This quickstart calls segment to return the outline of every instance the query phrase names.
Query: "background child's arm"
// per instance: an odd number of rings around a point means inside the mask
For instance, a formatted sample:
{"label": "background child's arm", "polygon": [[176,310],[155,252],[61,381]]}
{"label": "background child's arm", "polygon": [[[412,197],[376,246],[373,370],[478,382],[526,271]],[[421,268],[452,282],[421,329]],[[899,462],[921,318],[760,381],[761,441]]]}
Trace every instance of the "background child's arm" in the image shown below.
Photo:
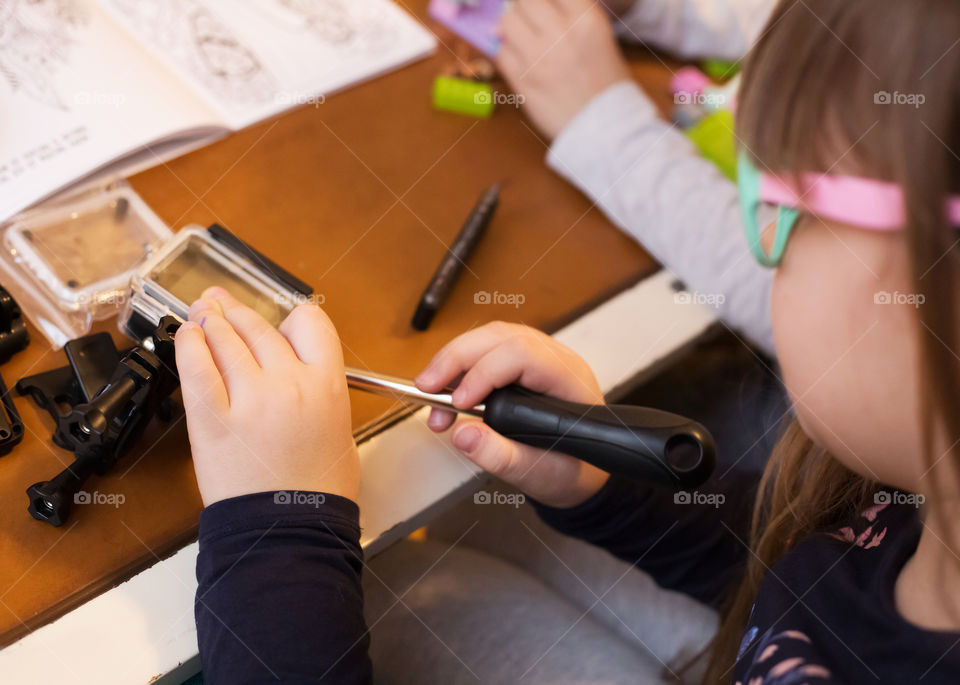
{"label": "background child's arm", "polygon": [[200,519],[197,596],[195,610],[205,683],[308,682],[325,673],[332,683],[369,683],[370,669],[360,587],[362,557],[356,500],[359,486],[359,465],[352,435],[343,362],[338,337],[329,319],[317,307],[299,306],[277,329],[221,289],[213,288],[191,307],[190,320],[177,332],[177,361],[195,470],[205,507]]}
{"label": "background child's arm", "polygon": [[502,15],[499,27],[501,42],[497,65],[513,89],[525,98],[525,111],[545,136],[552,140],[591,99],[616,82],[630,79],[629,70],[616,42],[616,35],[626,40],[662,48],[682,57],[742,59],[765,24],[776,0],[637,0],[630,9],[611,21],[611,16],[629,7],[629,0],[607,0],[607,10],[593,0],[525,0],[514,4]]}
{"label": "background child's arm", "polygon": [[[589,196],[610,219],[644,246],[661,264],[693,290],[712,296],[707,302],[715,308],[718,316],[768,353],[774,354],[769,308],[773,271],[759,266],[749,255],[743,231],[737,187],[710,162],[701,158],[685,135],[659,118],[653,104],[633,82],[622,82],[606,90],[581,111],[554,141],[547,158],[548,165]],[[775,219],[775,213],[763,208],[757,217],[763,227]]]}
{"label": "background child's arm", "polygon": [[611,85],[630,78],[629,68],[616,42],[608,14],[592,0],[527,0],[515,3],[502,15],[499,26],[500,48],[497,58],[497,66],[514,91],[524,98],[524,111],[548,140],[552,140],[587,103]]}
{"label": "background child's arm", "polygon": [[764,26],[777,0],[642,0],[616,0],[614,9],[619,16],[614,21],[614,27],[621,39],[665,50],[677,56],[689,59],[713,58],[739,60],[746,54]]}
{"label": "background child's arm", "polygon": [[[589,0],[531,0],[516,4],[502,19],[503,40],[499,66],[512,87],[525,97],[524,111],[553,143],[547,158],[547,164],[590,197],[612,221],[634,237],[666,267],[694,289],[712,295],[719,315],[769,353],[774,352],[769,320],[769,293],[773,275],[753,262],[745,248],[736,187],[710,163],[703,160],[685,135],[659,118],[655,107],[632,79],[615,42],[606,13]],[[702,32],[713,23],[705,9],[714,2],[686,0],[682,5],[700,19],[678,13],[672,25]],[[659,20],[667,21],[676,5],[657,0],[642,0],[634,13],[645,7],[660,8]],[[744,17],[738,10],[751,4],[720,2],[716,11],[727,17]]]}

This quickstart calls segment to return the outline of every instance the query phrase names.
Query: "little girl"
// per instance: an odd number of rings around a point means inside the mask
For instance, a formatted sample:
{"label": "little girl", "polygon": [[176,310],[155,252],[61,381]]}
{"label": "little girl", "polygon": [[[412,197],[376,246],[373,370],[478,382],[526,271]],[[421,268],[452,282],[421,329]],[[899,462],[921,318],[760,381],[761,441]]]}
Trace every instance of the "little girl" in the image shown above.
{"label": "little girl", "polygon": [[[786,0],[778,7],[746,66],[739,111],[741,201],[748,248],[762,264],[777,269],[771,305],[775,344],[796,416],[759,482],[751,527],[743,512],[755,487],[730,471],[703,489],[726,495],[703,506],[675,501],[671,493],[612,477],[570,457],[514,444],[474,421],[456,425],[452,440],[471,460],[528,493],[548,524],[605,548],[651,573],[659,583],[724,607],[724,620],[711,648],[707,682],[745,685],[803,683],[960,683],[960,410],[960,304],[957,300],[960,232],[960,7],[951,0]],[[349,431],[342,363],[331,324],[318,309],[298,308],[278,331],[220,290],[193,305],[191,321],[178,332],[178,360],[198,481],[207,507],[201,516],[196,617],[207,682],[369,682],[368,637],[362,618],[356,496],[358,469]],[[514,382],[566,399],[595,403],[602,397],[585,363],[548,337],[520,326],[493,324],[466,333],[443,349],[417,380],[422,389],[434,392],[462,377],[453,400],[463,408],[477,403],[495,388]],[[321,507],[316,497],[278,504],[273,491],[295,489],[325,493]],[[756,220],[758,206],[780,204],[778,222],[764,229]],[[431,427],[444,431],[454,422],[448,413],[434,412]],[[272,424],[269,441],[257,427]]]}

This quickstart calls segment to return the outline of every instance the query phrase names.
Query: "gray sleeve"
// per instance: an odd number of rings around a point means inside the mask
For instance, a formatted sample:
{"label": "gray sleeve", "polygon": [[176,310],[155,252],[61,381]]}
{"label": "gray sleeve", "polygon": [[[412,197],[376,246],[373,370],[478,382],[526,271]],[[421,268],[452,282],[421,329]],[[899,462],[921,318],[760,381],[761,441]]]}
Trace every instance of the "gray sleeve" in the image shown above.
{"label": "gray sleeve", "polygon": [[[699,300],[714,307],[719,317],[729,326],[741,332],[767,353],[774,352],[768,305],[773,272],[758,265],[750,254],[742,227],[737,188],[713,164],[701,158],[690,141],[674,127],[659,119],[653,105],[634,82],[624,81],[611,87],[592,100],[556,138],[546,159],[549,166],[587,195],[614,223],[641,243],[660,263],[700,295]],[[773,214],[764,214],[759,221],[772,221]]]}
{"label": "gray sleeve", "polygon": [[638,0],[630,10],[614,21],[615,30],[622,39],[664,49],[684,58],[703,58],[708,57],[739,60],[746,54],[768,19],[776,0]]}

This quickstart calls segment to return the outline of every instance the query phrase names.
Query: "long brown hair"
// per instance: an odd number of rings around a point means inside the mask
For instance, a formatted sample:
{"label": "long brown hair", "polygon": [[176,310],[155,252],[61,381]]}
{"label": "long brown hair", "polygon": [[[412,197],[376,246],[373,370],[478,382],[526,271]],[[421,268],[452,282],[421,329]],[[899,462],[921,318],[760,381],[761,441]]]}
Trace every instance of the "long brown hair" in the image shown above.
{"label": "long brown hair", "polygon": [[[737,135],[740,145],[761,168],[792,177],[808,171],[869,176],[901,184],[905,193],[910,259],[915,290],[926,298],[917,315],[925,460],[929,467],[941,455],[933,453],[936,445],[952,445],[945,458],[960,466],[960,451],[954,441],[960,437],[960,376],[958,372],[956,304],[953,294],[958,285],[958,236],[944,216],[945,197],[960,190],[960,46],[960,7],[955,0],[781,0],[747,60],[739,100]],[[753,515],[750,556],[745,575],[732,597],[711,647],[704,683],[728,683],[759,583],[769,568],[806,535],[834,524],[872,505],[878,485],[850,471],[826,452],[815,447],[795,422],[777,445],[763,475]],[[934,497],[928,515],[947,517]]]}

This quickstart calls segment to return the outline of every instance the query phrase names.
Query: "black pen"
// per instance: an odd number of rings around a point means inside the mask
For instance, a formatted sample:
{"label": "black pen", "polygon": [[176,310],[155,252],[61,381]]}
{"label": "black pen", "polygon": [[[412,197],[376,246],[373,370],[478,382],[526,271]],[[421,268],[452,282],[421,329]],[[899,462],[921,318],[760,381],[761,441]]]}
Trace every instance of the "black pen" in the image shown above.
{"label": "black pen", "polygon": [[483,194],[471,212],[453,243],[449,248],[422,296],[412,320],[412,327],[418,330],[426,330],[436,313],[447,298],[464,267],[467,260],[475,248],[490,222],[498,204],[499,198],[499,184],[495,184]]}

